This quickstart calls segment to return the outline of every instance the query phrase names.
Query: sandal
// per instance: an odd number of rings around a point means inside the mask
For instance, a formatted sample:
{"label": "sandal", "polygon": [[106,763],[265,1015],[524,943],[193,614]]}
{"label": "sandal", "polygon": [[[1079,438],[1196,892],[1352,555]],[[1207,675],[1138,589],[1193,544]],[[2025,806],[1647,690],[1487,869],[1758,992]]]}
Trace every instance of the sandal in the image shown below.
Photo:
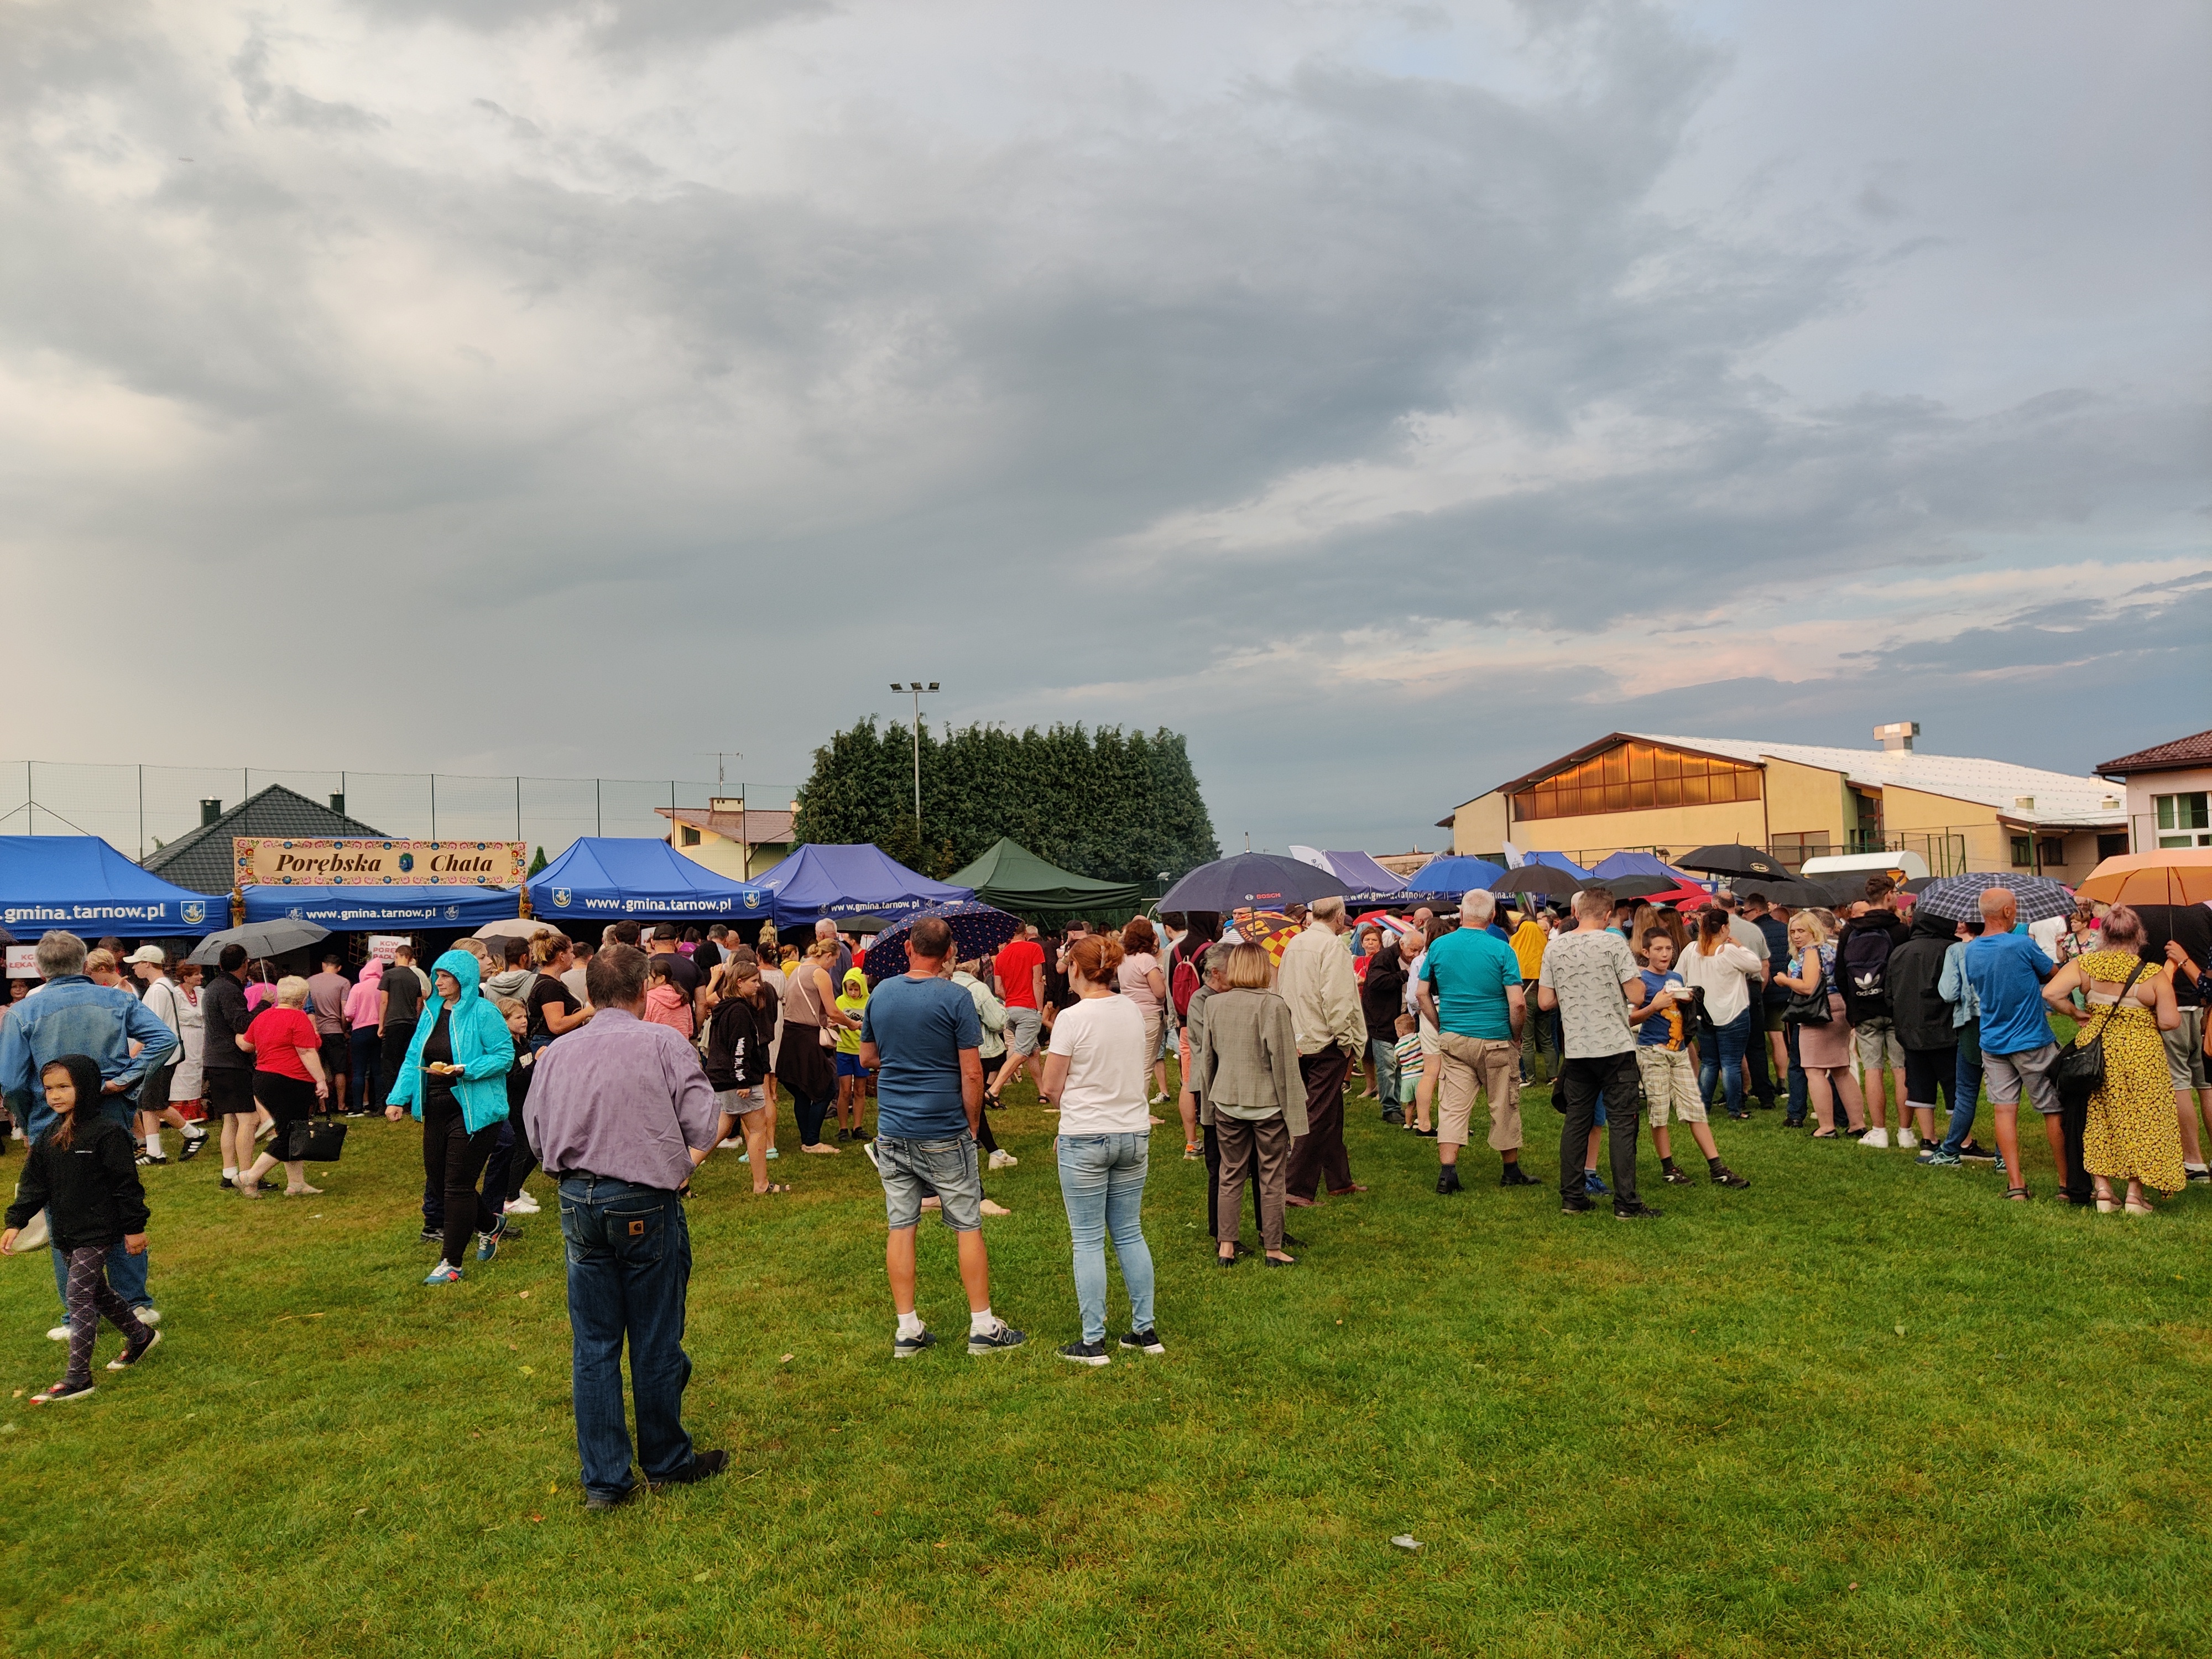
{"label": "sandal", "polygon": [[2135,1200],[2128,1200],[2122,1206],[2123,1212],[2128,1215],[2139,1218],[2154,1216],[2156,1212],[2154,1206],[2146,1200],[2139,1206]]}
{"label": "sandal", "polygon": [[795,1189],[791,1183],[771,1183],[763,1188],[755,1191],[754,1196],[789,1194]]}
{"label": "sandal", "polygon": [[2028,1202],[2032,1196],[2029,1188],[2024,1186],[2015,1186],[2008,1188],[2006,1196],[2008,1200],[2014,1202]]}

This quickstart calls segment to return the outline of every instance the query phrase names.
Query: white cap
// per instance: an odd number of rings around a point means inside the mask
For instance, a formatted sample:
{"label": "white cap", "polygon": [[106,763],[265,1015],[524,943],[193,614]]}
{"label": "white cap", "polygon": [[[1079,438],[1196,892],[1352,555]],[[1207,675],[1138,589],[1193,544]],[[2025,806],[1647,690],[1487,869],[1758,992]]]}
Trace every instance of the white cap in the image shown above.
{"label": "white cap", "polygon": [[152,963],[157,965],[166,965],[167,954],[161,947],[149,944],[140,946],[124,959],[128,963]]}

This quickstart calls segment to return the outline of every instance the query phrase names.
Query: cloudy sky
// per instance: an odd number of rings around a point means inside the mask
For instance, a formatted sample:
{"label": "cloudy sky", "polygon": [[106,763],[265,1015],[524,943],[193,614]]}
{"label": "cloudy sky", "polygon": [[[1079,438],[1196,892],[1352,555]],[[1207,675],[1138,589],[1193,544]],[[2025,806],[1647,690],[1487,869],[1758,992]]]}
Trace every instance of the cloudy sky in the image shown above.
{"label": "cloudy sky", "polygon": [[[1876,720],[1919,719],[1925,747],[2069,769],[2204,726],[2212,701],[2212,12],[2198,3],[1858,4],[877,3],[875,0],[261,0],[0,6],[0,548],[11,638],[7,753],[51,759],[702,777],[731,748],[750,777],[796,780],[830,727],[902,708],[890,678],[939,678],[939,719],[1168,725],[1188,732],[1224,844],[1430,847],[1454,803],[1613,726],[1864,744]],[[93,687],[77,674],[93,647],[147,678]]]}

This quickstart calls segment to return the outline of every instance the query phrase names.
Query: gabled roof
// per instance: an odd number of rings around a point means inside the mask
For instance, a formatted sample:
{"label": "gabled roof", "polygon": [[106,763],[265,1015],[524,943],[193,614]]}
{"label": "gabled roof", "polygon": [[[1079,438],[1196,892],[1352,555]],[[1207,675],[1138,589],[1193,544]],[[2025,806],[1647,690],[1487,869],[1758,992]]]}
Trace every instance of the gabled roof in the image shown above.
{"label": "gabled roof", "polygon": [[386,839],[382,831],[280,785],[268,787],[218,817],[212,823],[198,827],[143,858],[142,866],[182,887],[203,893],[227,895],[231,890],[236,871],[232,840],[235,836],[317,839],[352,837]]}
{"label": "gabled roof", "polygon": [[2212,767],[2212,730],[2158,744],[2100,763],[2095,769],[2100,775],[2124,776],[2159,771]]}
{"label": "gabled roof", "polygon": [[[2053,826],[2120,823],[2125,814],[2109,785],[2095,777],[2060,773],[1974,757],[1640,732],[1614,732],[1497,787],[1509,793],[1628,740],[1644,742],[1745,764],[1761,765],[1770,757],[1840,774],[1852,782],[1873,787],[1903,787],[1990,807],[2018,823]],[[2033,807],[2015,806],[2020,798],[2033,799]]]}
{"label": "gabled roof", "polygon": [[787,844],[793,841],[793,812],[787,809],[748,809],[742,812],[724,811],[702,807],[680,806],[672,808],[655,807],[653,811],[674,822],[711,830],[716,834],[757,846]]}

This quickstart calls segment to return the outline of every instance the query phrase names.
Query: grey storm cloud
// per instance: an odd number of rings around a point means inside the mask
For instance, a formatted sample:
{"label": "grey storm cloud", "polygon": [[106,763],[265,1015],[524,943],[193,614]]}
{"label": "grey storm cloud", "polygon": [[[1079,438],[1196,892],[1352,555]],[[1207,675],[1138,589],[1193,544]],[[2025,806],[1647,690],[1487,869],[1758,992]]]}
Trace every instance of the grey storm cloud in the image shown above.
{"label": "grey storm cloud", "polygon": [[[1929,167],[1961,164],[1972,114],[1819,138],[1834,177],[1809,186],[1789,160],[1813,144],[1746,91],[1808,67],[1669,7],[1224,7],[1187,31],[1173,15],[960,6],[923,23],[889,6],[374,3],[205,9],[183,27],[131,9],[35,12],[0,68],[0,430],[27,440],[0,478],[21,614],[58,627],[123,574],[183,638],[246,641],[271,685],[325,674],[428,681],[489,639],[574,672],[564,717],[456,732],[432,706],[347,726],[361,765],[683,769],[702,750],[738,745],[794,779],[830,726],[888,704],[890,670],[946,680],[950,718],[1167,723],[1188,732],[1222,827],[1282,811],[1282,769],[1321,755],[1384,776],[1312,811],[1340,842],[1401,842],[1447,805],[1659,695],[1757,735],[1860,741],[1873,681],[1984,706],[1971,664],[2036,637],[2030,615],[2087,616],[2097,561],[2128,566],[2142,653],[2203,610],[2206,308],[2180,298],[2171,338],[2038,354],[2042,299],[1985,267],[2023,325],[1982,366],[1899,364],[1887,295],[1978,253]],[[173,736],[34,693],[44,730],[100,757],[281,763],[303,752],[297,734]],[[1747,616],[1830,620],[1832,641],[1799,679],[1710,672],[1711,613],[1742,599]],[[1865,586],[1944,569],[2000,576],[1944,590],[1955,625],[1898,635]],[[645,709],[585,691],[590,664],[690,663],[697,680]],[[2202,69],[2165,81],[2176,143],[2204,137]],[[1679,663],[1624,668],[1615,641],[1644,618],[1639,651],[1682,639]],[[2174,161],[2172,212],[2204,216],[2203,169]],[[2180,52],[2206,31],[2179,7],[2145,13]],[[1112,21],[1132,39],[1102,53],[1085,33]]]}

